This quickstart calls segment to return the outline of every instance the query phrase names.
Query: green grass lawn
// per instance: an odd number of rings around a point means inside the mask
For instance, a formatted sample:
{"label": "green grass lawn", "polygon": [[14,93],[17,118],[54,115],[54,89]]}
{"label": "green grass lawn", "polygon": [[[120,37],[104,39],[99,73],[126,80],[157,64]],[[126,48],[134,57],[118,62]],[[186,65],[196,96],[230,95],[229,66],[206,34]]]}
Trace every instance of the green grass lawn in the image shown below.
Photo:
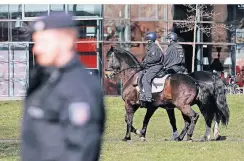
{"label": "green grass lawn", "polygon": [[[136,135],[132,134],[132,141],[128,143],[121,141],[125,134],[126,125],[124,121],[124,116],[125,112],[124,108],[124,104],[120,97],[106,97],[107,114],[106,131],[102,151],[101,160],[106,161],[156,161],[168,160],[191,161],[233,161],[244,160],[244,96],[228,96],[228,102],[231,114],[230,117],[230,122],[227,128],[220,126],[221,134],[227,137],[227,140],[223,141],[197,142],[168,142],[163,140],[171,136],[171,128],[167,116],[166,111],[162,109],[157,110],[149,123],[146,142],[141,142]],[[21,102],[0,102],[0,139],[18,139],[19,135],[21,111]],[[0,142],[0,161],[11,161],[18,160],[19,148],[19,142],[6,142]],[[205,126],[203,117],[201,116],[196,126],[193,138],[198,139],[205,133]],[[141,128],[145,112],[145,109],[139,109],[135,115],[134,120],[134,124],[136,128]],[[183,120],[178,110],[176,110],[177,124],[179,130],[183,129]],[[198,107],[193,108],[199,113]]]}

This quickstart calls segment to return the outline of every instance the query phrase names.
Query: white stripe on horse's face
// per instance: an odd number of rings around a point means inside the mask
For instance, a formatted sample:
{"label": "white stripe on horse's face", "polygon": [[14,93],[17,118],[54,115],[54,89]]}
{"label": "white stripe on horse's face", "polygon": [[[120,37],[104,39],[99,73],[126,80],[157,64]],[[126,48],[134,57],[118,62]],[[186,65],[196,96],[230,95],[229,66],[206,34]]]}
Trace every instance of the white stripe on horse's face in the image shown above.
{"label": "white stripe on horse's face", "polygon": [[105,76],[108,78],[113,78],[118,71],[120,67],[120,64],[118,59],[115,55],[115,52],[113,51],[108,58],[107,68],[105,72]]}
{"label": "white stripe on horse's face", "polygon": [[108,59],[108,65],[107,63],[108,69],[113,69],[113,62],[114,52],[112,52]]}

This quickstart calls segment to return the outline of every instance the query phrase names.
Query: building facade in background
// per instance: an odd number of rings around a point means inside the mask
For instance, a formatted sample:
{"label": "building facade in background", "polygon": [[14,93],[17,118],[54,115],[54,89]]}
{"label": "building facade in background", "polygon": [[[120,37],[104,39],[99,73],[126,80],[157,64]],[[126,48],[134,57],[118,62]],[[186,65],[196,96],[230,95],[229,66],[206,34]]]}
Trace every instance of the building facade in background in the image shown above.
{"label": "building facade in background", "polygon": [[29,30],[32,23],[42,16],[49,15],[55,12],[73,12],[79,34],[78,37],[78,41],[76,44],[76,50],[80,57],[81,62],[85,64],[90,73],[98,75],[101,77],[102,65],[101,61],[102,53],[102,46],[103,34],[102,36],[103,29],[102,24],[103,18],[102,5],[59,4],[35,4],[31,5],[29,4],[9,5],[0,5],[0,97],[20,97],[25,96],[25,90],[29,82],[29,70],[35,66],[35,59],[32,52],[33,42]]}
{"label": "building facade in background", "polygon": [[[196,39],[194,44],[193,37],[194,37],[193,30],[186,32],[182,32],[185,28],[180,28],[177,23],[187,20],[187,15],[192,15],[187,11],[188,7],[182,5],[163,4],[153,5],[146,4],[140,5],[97,5],[63,4],[13,5],[0,5],[0,97],[17,97],[25,95],[25,89],[28,85],[29,77],[29,71],[35,64],[35,59],[32,52],[33,43],[29,34],[28,36],[28,29],[32,23],[42,15],[49,15],[56,11],[69,12],[73,12],[75,21],[79,30],[79,39],[76,45],[76,49],[80,56],[80,59],[85,65],[91,74],[97,74],[101,80],[101,82],[104,86],[104,91],[106,95],[121,95],[121,81],[118,77],[112,80],[105,79],[102,74],[107,62],[105,58],[105,55],[111,45],[118,44],[130,51],[141,61],[145,53],[145,47],[144,34],[149,31],[155,31],[158,35],[158,40],[161,44],[162,48],[166,51],[167,45],[165,37],[169,32],[173,31],[178,34],[186,52],[186,62],[188,70],[191,71],[192,63],[193,45],[196,45],[195,58],[195,70],[199,70],[208,69],[215,58],[218,59],[227,72],[234,74],[244,68],[244,41],[243,37],[244,29],[244,5],[220,5],[208,6],[209,11],[217,14],[210,20],[205,20],[200,17],[199,26],[208,26],[214,23],[223,24],[231,26],[232,30],[224,28],[213,28],[208,36],[200,32],[196,32]],[[202,63],[206,58],[208,63]]]}
{"label": "building facade in background", "polygon": [[[192,18],[186,16],[195,16],[196,12],[189,12],[190,8],[184,5],[154,4],[150,5],[146,4],[136,5],[104,5],[104,23],[104,52],[105,54],[111,44],[110,41],[119,43],[129,50],[140,60],[145,55],[145,46],[143,36],[148,31],[155,31],[158,35],[158,40],[161,44],[162,47],[165,51],[167,47],[165,36],[172,31],[177,33],[180,38],[180,42],[183,46],[186,52],[186,63],[188,71],[190,72],[192,68],[193,47],[195,44],[195,49],[194,70],[209,70],[217,60],[222,66],[226,75],[230,74],[234,75],[238,72],[244,76],[244,41],[243,37],[244,33],[244,5],[206,5],[206,12],[210,18],[206,20],[206,17],[200,16],[197,25],[206,29],[212,28],[209,32],[209,34],[206,34],[201,31],[196,30],[196,38],[193,42],[194,35],[193,29],[189,30],[178,25],[181,22],[188,22],[190,25]],[[104,79],[105,94],[119,95],[120,93],[121,82],[119,78],[116,80],[110,80]],[[214,13],[211,17],[211,13]]]}

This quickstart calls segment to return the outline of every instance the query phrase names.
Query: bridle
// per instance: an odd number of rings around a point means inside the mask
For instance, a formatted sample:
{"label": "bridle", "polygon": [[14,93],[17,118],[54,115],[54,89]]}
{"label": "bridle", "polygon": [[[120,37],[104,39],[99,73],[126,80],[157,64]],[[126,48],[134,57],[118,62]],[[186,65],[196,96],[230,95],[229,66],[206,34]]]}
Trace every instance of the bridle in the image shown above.
{"label": "bridle", "polygon": [[[117,71],[113,71],[113,73],[109,75],[107,74],[105,74],[106,78],[110,79],[123,72],[130,69],[142,68],[139,66],[135,66],[133,67],[125,68],[125,69]],[[108,71],[110,70],[105,70]]]}
{"label": "bridle", "polygon": [[[108,70],[110,69],[105,69],[105,71],[112,71],[112,74],[105,74],[105,77],[109,79],[113,78],[117,75],[127,70],[131,69],[140,68],[141,70],[141,67],[139,66],[134,66],[132,67],[126,68],[122,70],[114,71],[114,69]],[[112,58],[112,64],[114,64],[114,60]],[[114,51],[111,55],[112,57],[114,55]]]}

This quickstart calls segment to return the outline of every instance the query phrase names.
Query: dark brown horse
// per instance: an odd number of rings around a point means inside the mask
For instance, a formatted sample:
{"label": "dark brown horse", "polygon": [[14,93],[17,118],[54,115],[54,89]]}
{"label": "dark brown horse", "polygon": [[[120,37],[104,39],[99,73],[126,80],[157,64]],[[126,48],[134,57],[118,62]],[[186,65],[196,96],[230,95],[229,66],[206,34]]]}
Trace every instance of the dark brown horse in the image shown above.
{"label": "dark brown horse", "polygon": [[[124,74],[123,81],[123,92],[122,97],[125,102],[125,107],[126,111],[125,120],[127,124],[127,128],[126,135],[123,140],[126,141],[131,139],[131,131],[141,136],[141,140],[145,140],[147,127],[150,119],[158,107],[167,107],[167,111],[169,116],[172,127],[177,130],[175,123],[175,118],[173,109],[176,107],[181,111],[185,122],[185,126],[180,135],[175,139],[182,141],[187,132],[187,139],[190,140],[193,134],[195,125],[199,116],[191,107],[192,105],[197,104],[206,121],[206,132],[204,136],[204,140],[209,140],[210,135],[211,124],[215,116],[218,125],[221,120],[226,126],[229,119],[229,111],[224,93],[216,88],[212,88],[211,81],[204,80],[198,81],[192,77],[199,78],[199,74],[194,73],[190,75],[180,74],[174,74],[168,75],[162,78],[159,77],[154,79],[152,91],[154,101],[151,105],[146,107],[147,111],[143,122],[143,126],[141,131],[135,129],[132,124],[133,122],[133,116],[137,109],[140,107],[138,99],[138,91],[137,80],[140,73],[139,62],[131,53],[119,47],[111,47],[107,54],[108,63],[106,71],[106,76],[111,77],[122,72]],[[222,97],[217,97],[219,93]],[[210,79],[205,77],[204,79]]]}

